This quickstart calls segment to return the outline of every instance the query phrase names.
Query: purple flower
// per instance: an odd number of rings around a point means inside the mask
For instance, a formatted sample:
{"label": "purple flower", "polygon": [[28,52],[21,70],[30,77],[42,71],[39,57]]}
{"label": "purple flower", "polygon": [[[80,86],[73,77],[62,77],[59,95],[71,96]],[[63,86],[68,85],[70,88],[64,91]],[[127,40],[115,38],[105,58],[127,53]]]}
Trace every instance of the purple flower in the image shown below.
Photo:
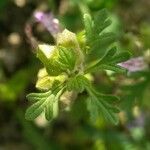
{"label": "purple flower", "polygon": [[145,62],[143,57],[135,57],[137,58],[133,58],[129,60],[118,64],[120,66],[127,69],[130,73],[131,72],[141,71],[147,68],[147,64]]}
{"label": "purple flower", "polygon": [[141,114],[136,118],[129,123],[127,124],[127,128],[130,129],[137,127],[144,127],[145,125],[145,118],[146,120],[145,116],[146,117],[143,113]]}
{"label": "purple flower", "polygon": [[60,28],[58,19],[54,18],[53,14],[51,13],[46,13],[39,11],[38,11],[34,13],[34,17],[36,20],[37,21],[41,23],[41,25],[42,23],[44,27],[55,37],[57,34],[58,33],[60,32]]}

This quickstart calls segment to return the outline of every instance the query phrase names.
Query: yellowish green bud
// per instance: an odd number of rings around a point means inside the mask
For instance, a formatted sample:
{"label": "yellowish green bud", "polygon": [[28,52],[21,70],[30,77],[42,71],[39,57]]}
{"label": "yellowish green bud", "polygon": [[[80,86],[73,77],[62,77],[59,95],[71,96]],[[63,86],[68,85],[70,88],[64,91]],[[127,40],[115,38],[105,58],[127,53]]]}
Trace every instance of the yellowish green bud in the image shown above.
{"label": "yellowish green bud", "polygon": [[58,82],[63,83],[67,78],[67,76],[62,74],[63,75],[55,76],[49,76],[45,68],[41,69],[40,68],[38,75],[38,79],[36,84],[36,88],[40,90],[48,90],[53,86],[55,86],[53,85],[57,82],[58,84]]}

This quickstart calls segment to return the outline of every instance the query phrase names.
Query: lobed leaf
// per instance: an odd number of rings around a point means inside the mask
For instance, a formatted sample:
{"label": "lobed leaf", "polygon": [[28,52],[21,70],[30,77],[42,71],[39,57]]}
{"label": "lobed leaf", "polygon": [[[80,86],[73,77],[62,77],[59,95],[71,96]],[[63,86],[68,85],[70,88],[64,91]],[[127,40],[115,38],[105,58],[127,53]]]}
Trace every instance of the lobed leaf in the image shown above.
{"label": "lobed leaf", "polygon": [[118,124],[118,118],[116,114],[117,113],[120,111],[115,107],[110,104],[101,97],[100,97],[96,95],[94,96],[90,96],[87,100],[87,108],[90,113],[91,120],[94,121],[98,118],[103,115],[106,120],[109,121],[114,124]]}
{"label": "lobed leaf", "polygon": [[117,50],[116,47],[113,47],[107,51],[104,55],[99,62],[101,64],[107,63],[111,61],[112,57],[116,54]]}
{"label": "lobed leaf", "polygon": [[73,49],[71,48],[67,48],[60,46],[58,47],[59,53],[59,57],[57,62],[59,63],[62,69],[66,71],[68,68],[71,72],[74,68],[76,63],[76,55]]}
{"label": "lobed leaf", "polygon": [[122,52],[118,54],[116,54],[117,50],[116,47],[114,47],[110,49],[104,54],[104,56],[95,63],[91,65],[88,67],[87,68],[85,72],[87,73],[90,72],[95,72],[103,70],[109,70],[114,71],[118,73],[125,73],[126,71],[126,69],[118,65],[118,63],[126,60],[130,58],[130,53],[128,52]]}
{"label": "lobed leaf", "polygon": [[42,98],[46,98],[48,96],[50,96],[48,95],[52,92],[50,91],[43,93],[31,93],[26,96],[26,97],[29,101],[34,102],[41,100]]}
{"label": "lobed leaf", "polygon": [[96,26],[94,26],[98,34],[99,33],[101,32],[111,24],[111,21],[108,17],[109,15],[107,10],[105,9],[101,10],[94,16],[94,25]]}
{"label": "lobed leaf", "polygon": [[32,93],[27,96],[28,100],[33,101],[31,102],[36,102],[33,104],[26,110],[25,117],[28,120],[32,120],[39,116],[42,112],[45,112],[45,117],[47,120],[51,120],[53,118],[57,116],[55,115],[59,114],[55,112],[57,107],[57,112],[58,112],[58,103],[57,103],[63,91],[63,88],[55,91],[50,91],[43,93]]}
{"label": "lobed leaf", "polygon": [[41,100],[37,102],[31,106],[26,110],[25,117],[27,120],[32,120],[38,117],[43,111],[45,106],[46,106],[46,102],[45,99],[41,99]]}
{"label": "lobed leaf", "polygon": [[115,42],[116,38],[115,34],[114,34],[110,32],[104,32],[105,28],[107,28],[111,23],[111,22],[108,17],[108,13],[106,9],[103,9],[96,14],[94,18],[93,18],[88,14],[87,13],[84,17],[84,21],[87,45],[90,47],[88,58],[89,61],[92,61],[101,57],[102,57],[105,52],[110,46],[111,44]]}
{"label": "lobed leaf", "polygon": [[80,92],[80,93],[84,91],[84,90],[89,84],[89,82],[87,78],[82,75],[77,75],[77,76],[70,78],[67,83],[67,89],[68,91],[72,91],[72,90]]}

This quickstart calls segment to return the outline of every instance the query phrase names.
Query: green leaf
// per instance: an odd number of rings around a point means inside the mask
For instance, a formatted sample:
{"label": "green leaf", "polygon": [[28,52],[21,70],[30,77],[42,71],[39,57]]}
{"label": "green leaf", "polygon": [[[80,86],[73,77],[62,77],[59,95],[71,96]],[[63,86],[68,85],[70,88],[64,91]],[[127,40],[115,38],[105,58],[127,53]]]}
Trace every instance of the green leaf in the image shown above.
{"label": "green leaf", "polygon": [[77,76],[70,78],[67,83],[67,89],[68,91],[72,91],[72,90],[80,92],[80,93],[84,91],[84,90],[89,84],[89,82],[87,78],[82,75],[77,75]]}
{"label": "green leaf", "polygon": [[53,104],[53,118],[56,118],[58,116],[59,108],[58,104],[58,100],[56,100]]}
{"label": "green leaf", "polygon": [[111,65],[107,64],[109,65],[105,64],[107,65],[102,65],[94,69],[98,70],[96,71],[101,70],[109,70],[113,71],[117,73],[126,73],[126,69],[123,68],[119,66],[115,65]]}
{"label": "green leaf", "polygon": [[117,73],[126,73],[127,71],[127,70],[117,65],[112,65],[114,64],[110,65],[112,64],[104,64],[100,65],[96,64],[97,65],[94,65],[90,67],[85,70],[85,73],[92,73],[101,71],[105,70],[109,70],[113,71]]}
{"label": "green leaf", "polygon": [[26,110],[25,117],[27,120],[32,120],[38,117],[43,111],[47,103],[48,102],[44,99],[41,99],[41,100],[37,102],[31,106]]}
{"label": "green leaf", "polygon": [[127,60],[131,57],[131,54],[130,53],[125,51],[126,52],[122,52],[114,56],[111,61],[113,63],[118,63],[123,62]]}
{"label": "green leaf", "polygon": [[[53,117],[53,100],[52,100],[48,102],[47,103],[45,107],[45,117],[47,120],[51,120]],[[51,98],[54,99],[55,99],[55,97]]]}
{"label": "green leaf", "polygon": [[[61,89],[53,91],[49,91],[44,93],[32,93],[27,96],[27,99],[33,102],[36,102],[33,104],[26,110],[25,117],[28,120],[32,120],[39,116],[42,112],[45,112],[45,118],[48,120],[50,120],[54,118],[55,116],[56,118],[56,104],[58,105],[57,101],[58,101],[64,89],[65,88],[61,88]],[[58,113],[58,109],[57,107],[57,111]]]}
{"label": "green leaf", "polygon": [[106,98],[96,95],[91,95],[87,100],[87,108],[90,113],[91,122],[92,121],[94,121],[101,116],[105,116],[103,117],[108,121],[109,121],[114,124],[118,124],[118,118],[116,114],[116,112],[117,114],[119,110],[115,107],[108,103],[109,102],[104,99]]}
{"label": "green leaf", "polygon": [[102,116],[108,121],[114,124],[117,124],[118,122],[118,118],[116,113],[120,112],[119,111],[119,109],[113,104],[116,103],[119,99],[115,96],[109,95],[105,95],[98,92],[89,84],[90,85],[86,86],[87,94],[88,92],[89,96],[87,99],[87,110],[89,111],[91,120],[92,122],[96,120],[98,118]]}
{"label": "green leaf", "polygon": [[90,15],[89,14],[85,14],[84,17],[84,22],[85,28],[87,39],[87,43],[92,42],[90,40],[91,36],[93,33],[92,29],[93,27],[92,19]]}
{"label": "green leaf", "polygon": [[34,102],[41,100],[43,98],[44,98],[48,97],[51,93],[51,91],[47,91],[49,92],[41,93],[31,93],[26,96],[26,97],[29,101]]}
{"label": "green leaf", "polygon": [[76,54],[74,49],[69,47],[57,46],[51,46],[44,44],[41,45],[40,44],[37,52],[37,57],[39,58],[46,68],[48,74],[52,76],[57,76],[61,74],[62,73],[67,72],[67,70],[72,71],[75,67],[77,58],[77,54]]}
{"label": "green leaf", "polygon": [[89,55],[90,59],[98,59],[98,58],[103,56],[105,52],[111,45],[113,43],[116,41],[116,35],[114,33],[110,32],[106,33],[103,33],[96,36],[95,34],[94,39],[91,39],[91,41],[90,45],[89,45],[91,49],[91,53]]}
{"label": "green leaf", "polygon": [[92,61],[99,58],[103,56],[106,50],[110,47],[112,43],[114,43],[116,39],[116,35],[110,32],[106,32],[104,31],[111,23],[110,19],[108,17],[108,13],[106,9],[103,9],[97,13],[93,19],[92,18],[89,14],[86,14],[84,17],[84,21],[87,45],[89,46],[89,51],[87,60],[90,61]]}
{"label": "green leaf", "polygon": [[57,61],[59,65],[60,63],[60,68],[61,66],[62,70],[66,71],[67,69],[71,71],[75,68],[76,60],[76,55],[73,49],[71,48],[67,48],[60,46],[58,47],[57,47],[59,51],[59,57]]}
{"label": "green leaf", "polygon": [[93,64],[88,66],[85,72],[87,73],[91,72],[95,72],[103,70],[109,70],[119,73],[125,73],[126,71],[127,70],[123,68],[118,65],[119,62],[123,62],[129,59],[130,57],[130,53],[128,52],[122,52],[118,54],[116,54],[117,50],[116,47],[114,47],[110,49],[104,54],[104,56]]}
{"label": "green leaf", "polygon": [[93,120],[95,122],[100,115],[101,117],[101,114],[99,114],[99,111],[97,106],[95,102],[94,104],[92,97],[88,97],[87,102],[87,110],[89,111],[90,115],[90,119],[93,123]]}
{"label": "green leaf", "polygon": [[97,33],[100,33],[101,32],[107,27],[111,24],[111,20],[108,18],[109,14],[107,10],[105,9],[101,10],[94,16],[95,29],[96,27],[97,31],[96,29]]}
{"label": "green leaf", "polygon": [[102,64],[107,63],[110,61],[111,61],[112,57],[116,54],[117,50],[116,47],[112,47],[114,48],[109,49],[101,59],[101,60],[98,62]]}
{"label": "green leaf", "polygon": [[99,94],[99,97],[105,101],[111,104],[113,104],[119,102],[120,100],[118,97],[111,95]]}

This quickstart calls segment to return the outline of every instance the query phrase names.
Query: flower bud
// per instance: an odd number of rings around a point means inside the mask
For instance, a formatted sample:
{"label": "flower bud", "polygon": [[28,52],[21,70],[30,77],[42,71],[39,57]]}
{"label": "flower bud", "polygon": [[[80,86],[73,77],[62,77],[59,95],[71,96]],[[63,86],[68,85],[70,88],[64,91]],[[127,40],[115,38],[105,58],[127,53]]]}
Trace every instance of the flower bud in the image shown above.
{"label": "flower bud", "polygon": [[84,57],[83,52],[81,51],[76,35],[77,34],[73,34],[75,33],[68,31],[70,30],[65,29],[63,32],[58,34],[57,39],[57,45],[60,45],[66,47],[72,48],[72,49],[76,55],[78,59],[77,58],[76,65],[77,67],[80,66],[80,68],[83,63],[84,59]]}
{"label": "flower bud", "polygon": [[57,76],[63,73],[67,73],[68,74],[73,73],[73,72],[78,70],[79,71],[81,70],[82,72],[83,58],[83,54],[81,50],[75,34],[65,29],[63,32],[58,34],[57,41],[57,45],[55,46],[51,46],[46,44],[42,44],[38,46],[38,49],[37,56],[41,61],[44,65],[47,71],[50,76]]}
{"label": "flower bud", "polygon": [[49,76],[45,68],[41,69],[40,69],[38,73],[38,79],[36,83],[36,88],[40,90],[48,90],[52,87],[55,86],[56,83],[62,83],[66,80],[67,76],[62,74],[63,75],[55,76]]}
{"label": "flower bud", "polygon": [[65,29],[63,32],[58,34],[57,39],[57,45],[61,45],[62,46],[76,49],[79,48],[78,42],[75,34],[74,33],[69,31],[70,30]]}
{"label": "flower bud", "polygon": [[42,44],[38,46],[37,58],[38,57],[39,58],[46,68],[47,71],[49,75],[56,76],[62,73],[62,69],[55,63],[59,56],[59,53],[57,48],[55,47],[57,46],[51,46],[46,44]]}

